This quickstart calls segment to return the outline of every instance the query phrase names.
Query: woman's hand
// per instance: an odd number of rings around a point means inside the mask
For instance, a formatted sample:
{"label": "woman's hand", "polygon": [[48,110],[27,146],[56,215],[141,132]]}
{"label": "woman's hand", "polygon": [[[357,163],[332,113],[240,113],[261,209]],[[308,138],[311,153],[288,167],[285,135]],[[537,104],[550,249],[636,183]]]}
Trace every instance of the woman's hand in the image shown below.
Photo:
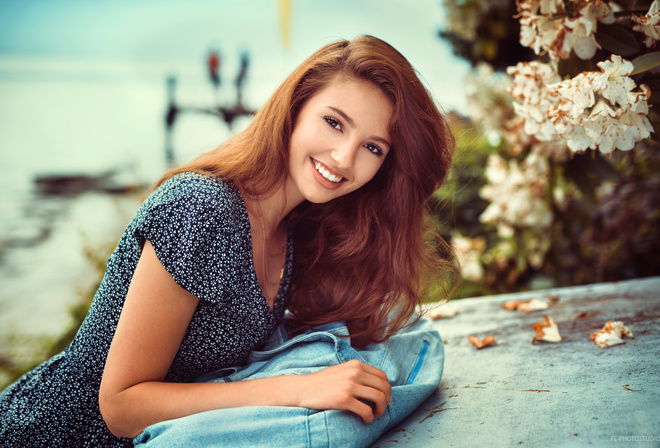
{"label": "woman's hand", "polygon": [[[350,411],[360,416],[365,423],[369,423],[384,414],[391,401],[392,390],[386,375],[383,371],[369,365],[356,360],[326,368],[311,374],[302,375],[296,381],[298,397],[298,406],[319,410],[338,409]],[[365,403],[363,400],[373,403],[373,407]]]}

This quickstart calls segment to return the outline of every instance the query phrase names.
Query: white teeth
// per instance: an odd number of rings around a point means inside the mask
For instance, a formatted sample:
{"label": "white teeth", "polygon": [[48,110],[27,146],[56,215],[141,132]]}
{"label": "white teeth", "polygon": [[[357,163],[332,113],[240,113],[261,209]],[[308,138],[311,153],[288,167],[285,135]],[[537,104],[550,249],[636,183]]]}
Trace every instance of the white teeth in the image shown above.
{"label": "white teeth", "polygon": [[336,176],[327,171],[318,161],[314,160],[314,163],[315,167],[320,174],[326,179],[334,183],[336,183],[342,180],[344,178],[337,176]]}

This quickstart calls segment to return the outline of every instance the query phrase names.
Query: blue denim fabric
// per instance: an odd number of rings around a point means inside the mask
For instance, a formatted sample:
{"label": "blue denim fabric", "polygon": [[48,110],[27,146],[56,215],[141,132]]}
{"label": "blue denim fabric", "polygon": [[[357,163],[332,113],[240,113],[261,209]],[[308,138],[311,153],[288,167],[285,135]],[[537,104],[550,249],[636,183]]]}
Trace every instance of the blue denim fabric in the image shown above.
{"label": "blue denim fabric", "polygon": [[360,417],[350,412],[338,410],[318,411],[294,407],[246,407],[208,411],[152,425],[134,439],[134,445],[148,447],[287,447],[365,447],[377,440],[380,435],[400,422],[425,400],[439,386],[443,370],[444,350],[440,335],[427,320],[422,319],[409,329],[399,332],[383,343],[373,344],[359,350],[350,347],[350,339],[339,336],[348,334],[344,324],[330,324],[318,327],[289,340],[282,325],[277,329],[263,351],[255,351],[250,354],[245,366],[220,370],[200,377],[197,381],[229,382],[283,375],[309,373],[353,359],[357,359],[380,369],[386,373],[392,386],[392,401],[385,414],[369,424],[365,424]]}

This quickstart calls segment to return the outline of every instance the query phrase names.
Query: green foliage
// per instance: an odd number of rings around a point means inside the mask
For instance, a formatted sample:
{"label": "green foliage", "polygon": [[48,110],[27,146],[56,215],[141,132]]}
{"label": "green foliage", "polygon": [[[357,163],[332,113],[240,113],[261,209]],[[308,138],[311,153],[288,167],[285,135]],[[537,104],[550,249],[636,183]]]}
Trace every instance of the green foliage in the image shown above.
{"label": "green foliage", "polygon": [[464,236],[476,236],[480,234],[481,228],[478,222],[478,218],[488,204],[481,198],[479,191],[485,184],[484,169],[488,156],[496,150],[489,144],[487,138],[465,120],[457,115],[452,115],[452,127],[456,140],[456,148],[448,177],[443,187],[436,192],[431,205],[442,233],[449,241],[452,229],[459,228],[464,232]]}
{"label": "green foliage", "polygon": [[[481,226],[478,219],[488,203],[480,197],[479,191],[486,183],[483,168],[489,155],[495,151],[494,147],[489,144],[487,138],[460,116],[453,113],[451,117],[452,129],[456,139],[456,147],[451,168],[447,179],[443,187],[436,192],[431,202],[431,208],[435,225],[446,241],[451,244],[453,229],[460,229],[465,236],[476,237],[481,234]],[[482,285],[463,278],[453,295],[454,299],[481,295],[484,291]],[[432,296],[436,301],[445,298],[436,292]]]}
{"label": "green foliage", "polygon": [[520,27],[517,21],[512,19],[517,13],[514,1],[503,0],[444,0],[443,3],[447,13],[447,29],[437,32],[440,38],[449,42],[452,46],[454,54],[465,59],[475,66],[480,62],[487,62],[494,67],[501,70],[520,61],[527,61],[535,58],[533,51],[520,45],[519,41]]}

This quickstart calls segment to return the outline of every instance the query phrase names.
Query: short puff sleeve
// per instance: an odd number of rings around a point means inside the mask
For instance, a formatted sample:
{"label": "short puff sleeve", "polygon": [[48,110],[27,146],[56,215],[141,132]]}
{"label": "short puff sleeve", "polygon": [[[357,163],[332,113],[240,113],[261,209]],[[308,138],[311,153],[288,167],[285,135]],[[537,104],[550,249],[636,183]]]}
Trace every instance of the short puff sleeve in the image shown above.
{"label": "short puff sleeve", "polygon": [[182,197],[172,202],[162,203],[147,211],[146,215],[135,231],[142,245],[148,239],[161,263],[179,285],[200,299],[217,304],[224,304],[228,300],[227,296],[232,289],[228,279],[237,278],[237,259],[239,238],[236,238],[236,226],[232,225],[231,215],[228,210],[211,201],[190,197]]}

